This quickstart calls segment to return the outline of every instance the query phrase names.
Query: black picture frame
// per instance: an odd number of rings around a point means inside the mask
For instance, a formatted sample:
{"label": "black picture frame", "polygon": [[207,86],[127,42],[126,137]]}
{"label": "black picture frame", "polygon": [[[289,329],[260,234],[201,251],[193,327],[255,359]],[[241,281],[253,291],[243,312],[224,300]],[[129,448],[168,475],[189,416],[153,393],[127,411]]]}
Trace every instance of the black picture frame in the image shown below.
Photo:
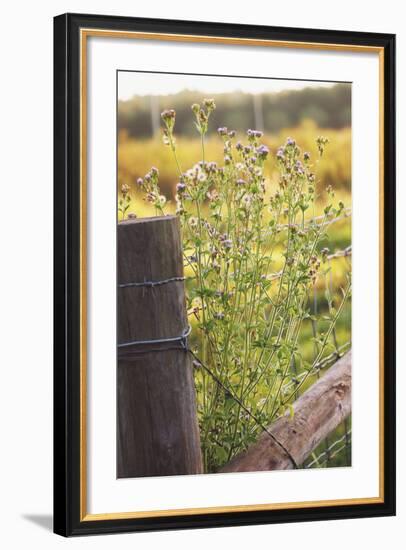
{"label": "black picture frame", "polygon": [[[216,23],[73,14],[63,14],[54,18],[54,532],[64,536],[172,529],[195,528],[385,516],[395,515],[395,219],[395,35],[387,34],[258,26]],[[81,390],[80,365],[80,142],[80,32],[81,28],[145,32],[152,33],[210,36],[289,41],[304,43],[351,45],[381,48],[384,56],[383,92],[384,96],[383,161],[384,175],[384,238],[383,247],[384,267],[383,312],[384,322],[383,341],[385,350],[383,376],[384,391],[383,412],[384,441],[383,500],[378,503],[239,512],[190,514],[169,517],[87,520],[81,516],[80,499],[81,443],[80,402]]]}

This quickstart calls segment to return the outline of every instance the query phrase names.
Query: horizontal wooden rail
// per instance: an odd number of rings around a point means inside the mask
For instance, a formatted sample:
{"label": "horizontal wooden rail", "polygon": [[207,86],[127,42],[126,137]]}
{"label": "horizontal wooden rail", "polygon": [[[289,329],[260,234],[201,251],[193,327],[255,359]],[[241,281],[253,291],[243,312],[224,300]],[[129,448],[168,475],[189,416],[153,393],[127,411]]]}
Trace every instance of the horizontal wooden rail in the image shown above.
{"label": "horizontal wooden rail", "polygon": [[293,464],[289,454],[293,457],[297,465],[302,465],[311,452],[351,413],[351,351],[349,351],[330,368],[324,376],[313,385],[293,404],[294,413],[292,418],[289,412],[267,427],[281,446],[265,432],[259,437],[258,441],[251,446],[245,451],[238,455],[222,468],[221,472],[238,472],[280,470],[293,468]]}

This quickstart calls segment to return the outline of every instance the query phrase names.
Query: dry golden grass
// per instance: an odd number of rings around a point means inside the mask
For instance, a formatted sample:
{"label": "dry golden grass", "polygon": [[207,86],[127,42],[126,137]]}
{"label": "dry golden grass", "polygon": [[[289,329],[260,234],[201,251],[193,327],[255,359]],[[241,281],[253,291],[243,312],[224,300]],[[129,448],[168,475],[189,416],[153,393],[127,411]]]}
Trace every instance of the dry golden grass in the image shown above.
{"label": "dry golden grass", "polygon": [[[336,130],[326,129],[321,130],[311,121],[304,121],[298,128],[285,129],[277,135],[265,135],[263,141],[270,148],[273,155],[267,163],[266,173],[271,182],[276,176],[276,168],[275,153],[278,147],[283,144],[288,136],[293,136],[302,149],[308,151],[315,159],[316,155],[316,148],[315,139],[321,134],[329,138],[330,142],[324,156],[317,169],[318,178],[326,185],[330,184],[336,189],[350,189],[351,181],[351,129]],[[145,175],[153,165],[160,170],[160,186],[169,199],[173,194],[173,190],[178,180],[179,175],[170,149],[163,145],[161,138],[146,140],[138,140],[130,139],[121,133],[119,141],[118,154],[118,184],[127,183],[134,189],[137,178]],[[178,154],[182,170],[187,170],[201,159],[202,155],[200,141],[197,135],[196,139],[178,138],[177,143]],[[205,146],[206,160],[222,163],[222,143],[220,138],[216,136],[208,138]],[[245,136],[236,136],[243,140]]]}

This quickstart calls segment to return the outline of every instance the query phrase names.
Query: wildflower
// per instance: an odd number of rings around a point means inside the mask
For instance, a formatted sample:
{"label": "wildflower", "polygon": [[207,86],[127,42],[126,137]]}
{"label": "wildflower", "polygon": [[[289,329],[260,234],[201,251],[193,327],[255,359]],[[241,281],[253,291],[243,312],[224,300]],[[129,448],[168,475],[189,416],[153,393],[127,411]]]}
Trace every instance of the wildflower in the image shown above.
{"label": "wildflower", "polygon": [[235,137],[236,133],[234,130],[232,130],[228,132],[228,135],[231,139]]}
{"label": "wildflower", "polygon": [[260,131],[249,129],[247,130],[247,134],[249,141],[254,141],[262,137],[263,135],[264,134]]}
{"label": "wildflower", "polygon": [[300,175],[304,173],[303,165],[302,165],[301,161],[297,160],[295,164],[295,171]]}
{"label": "wildflower", "polygon": [[211,264],[213,269],[217,272],[219,272],[221,268],[220,264],[214,259]]}
{"label": "wildflower", "polygon": [[195,103],[193,104],[192,104],[191,108],[193,112],[197,115],[198,114],[200,109],[200,105],[196,103]]}
{"label": "wildflower", "polygon": [[211,202],[216,201],[219,197],[219,195],[216,189],[211,190],[213,191],[208,191],[207,193],[207,197]]}
{"label": "wildflower", "polygon": [[215,173],[217,169],[217,163],[215,162],[210,162],[205,164],[205,168],[208,173]]}
{"label": "wildflower", "polygon": [[216,107],[214,100],[215,99],[204,99],[203,102],[203,104],[208,111],[213,111]]}
{"label": "wildflower", "polygon": [[310,153],[308,152],[304,152],[303,157],[305,161],[308,161],[310,158]]}
{"label": "wildflower", "polygon": [[228,132],[227,127],[219,127],[217,131],[220,136],[226,136]]}
{"label": "wildflower", "polygon": [[166,141],[164,138],[164,143],[170,144],[174,145],[171,143],[171,139],[173,143],[173,141],[172,134],[175,123],[176,112],[172,109],[168,109],[170,110],[165,110],[161,113],[161,117],[166,127],[164,132],[164,136],[166,136]]}
{"label": "wildflower", "polygon": [[214,258],[218,255],[218,251],[216,247],[214,245],[210,244],[209,247],[209,251],[211,255],[212,258]]}
{"label": "wildflower", "polygon": [[285,151],[283,147],[281,147],[277,150],[277,154],[276,155],[278,160],[284,160],[285,156],[284,158]]}
{"label": "wildflower", "polygon": [[296,144],[295,140],[293,138],[289,137],[288,136],[286,143],[287,146],[294,147]]}
{"label": "wildflower", "polygon": [[243,206],[247,211],[250,207],[252,202],[252,195],[248,194],[247,194],[242,198]]}
{"label": "wildflower", "polygon": [[326,260],[328,255],[330,251],[329,248],[326,247],[322,249],[321,252],[323,260]]}
{"label": "wildflower", "polygon": [[256,150],[258,157],[263,160],[266,159],[266,158],[269,153],[269,148],[265,145],[260,145]]}
{"label": "wildflower", "polygon": [[122,194],[125,195],[129,192],[130,188],[129,185],[125,184],[122,184],[121,189]]}
{"label": "wildflower", "polygon": [[171,109],[167,109],[169,110],[165,110],[161,113],[161,117],[165,123],[170,125],[170,124],[174,123],[175,118],[176,114],[175,110]]}
{"label": "wildflower", "polygon": [[143,178],[139,177],[136,181],[138,186],[142,186],[144,183],[144,182]]}
{"label": "wildflower", "polygon": [[240,178],[241,179],[237,179],[236,183],[238,186],[242,186],[246,185],[246,184],[245,180]]}
{"label": "wildflower", "polygon": [[225,165],[227,165],[231,164],[231,160],[230,156],[226,155],[224,158]]}
{"label": "wildflower", "polygon": [[231,249],[232,245],[232,240],[230,239],[224,239],[222,242],[223,247],[226,249]]}
{"label": "wildflower", "polygon": [[186,184],[182,182],[180,182],[176,184],[176,189],[179,194],[183,193],[186,189]]}
{"label": "wildflower", "polygon": [[317,269],[320,265],[320,261],[318,257],[316,255],[312,255],[310,259],[310,263]]}
{"label": "wildflower", "polygon": [[323,136],[319,136],[316,140],[316,142],[320,156],[322,156],[324,151],[325,147],[329,142],[328,138],[327,138]]}
{"label": "wildflower", "polygon": [[242,151],[243,149],[243,144],[239,141],[238,141],[235,146],[237,151]]}
{"label": "wildflower", "polygon": [[198,223],[198,219],[197,218],[192,216],[191,218],[190,216],[189,223],[192,228],[193,228],[197,227]]}
{"label": "wildflower", "polygon": [[151,167],[150,172],[151,176],[154,177],[158,177],[159,173],[159,171],[156,167],[152,166],[154,167]]}
{"label": "wildflower", "polygon": [[159,203],[162,208],[166,203],[166,197],[164,195],[160,195],[158,198]]}

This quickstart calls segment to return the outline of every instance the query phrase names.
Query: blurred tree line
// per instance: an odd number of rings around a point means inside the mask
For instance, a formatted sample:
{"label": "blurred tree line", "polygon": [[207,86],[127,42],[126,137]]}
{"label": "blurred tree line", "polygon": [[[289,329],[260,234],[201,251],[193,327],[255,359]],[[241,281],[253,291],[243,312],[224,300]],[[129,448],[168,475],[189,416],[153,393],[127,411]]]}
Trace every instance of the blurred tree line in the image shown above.
{"label": "blurred tree line", "polygon": [[[250,94],[240,92],[213,94],[218,107],[211,117],[210,132],[215,132],[218,126],[224,126],[239,131],[252,127],[273,134],[283,129],[298,126],[303,120],[312,119],[319,128],[339,129],[351,126],[351,84],[337,84],[329,88],[308,88],[265,94]],[[200,92],[183,91],[177,94],[162,96],[135,96],[130,100],[118,102],[118,130],[131,138],[150,138],[160,129],[160,112],[165,109],[172,108],[176,110],[176,135],[195,136],[196,132],[190,112],[190,105],[203,99],[204,94]]]}

